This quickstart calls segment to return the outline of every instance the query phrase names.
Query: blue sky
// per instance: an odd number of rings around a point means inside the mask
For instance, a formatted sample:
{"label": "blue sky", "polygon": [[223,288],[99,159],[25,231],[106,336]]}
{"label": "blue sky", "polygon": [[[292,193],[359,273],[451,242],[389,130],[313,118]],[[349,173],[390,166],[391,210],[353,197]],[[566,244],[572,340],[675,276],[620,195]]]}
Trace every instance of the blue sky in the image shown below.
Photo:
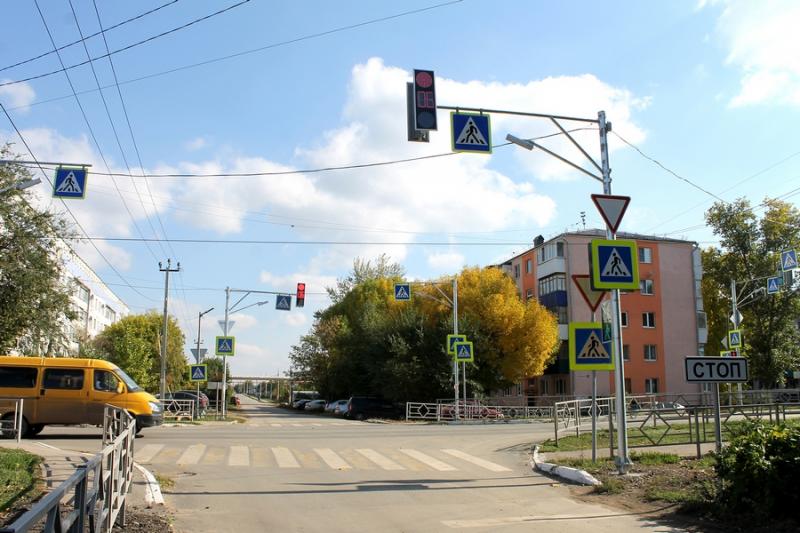
{"label": "blue sky", "polygon": [[[187,28],[111,56],[146,175],[280,172],[395,160],[450,152],[449,115],[443,111],[429,145],[405,141],[405,83],[414,67],[436,71],[438,104],[594,117],[603,108],[615,132],[697,187],[675,178],[611,135],[611,162],[614,192],[633,197],[622,230],[685,238],[710,246],[715,238],[703,225],[703,212],[714,199],[705,190],[727,201],[744,195],[754,203],[792,192],[800,178],[800,163],[795,130],[800,104],[800,5],[793,1],[557,2],[524,1],[282,2],[252,0]],[[585,210],[587,228],[602,224],[589,197],[601,185],[540,152],[499,146],[491,156],[463,154],[363,169],[248,177],[143,178],[107,58],[93,62],[123,149],[118,147],[89,65],[68,70],[100,148],[94,142],[63,72],[21,83],[4,84],[61,68],[55,53],[35,61],[0,71],[0,99],[39,160],[93,164],[86,199],[67,204],[90,236],[216,240],[345,241],[361,244],[265,244],[94,242],[124,280],[86,242],[75,247],[134,312],[160,308],[164,282],[157,261],[181,261],[182,272],[172,278],[170,308],[185,328],[188,349],[196,337],[197,313],[213,306],[200,334],[207,347],[220,332],[225,287],[292,292],[297,281],[307,282],[306,308],[287,313],[274,310],[274,300],[236,316],[237,355],[230,361],[236,374],[271,375],[288,368],[288,351],[311,326],[314,311],[329,304],[324,288],[349,271],[356,256],[368,259],[385,252],[405,266],[410,278],[426,279],[455,272],[465,265],[488,265],[521,253],[537,234],[549,237],[576,226]],[[0,44],[0,68],[52,50],[48,34],[32,1],[5,5]],[[105,34],[113,51],[237,3],[181,0]],[[68,0],[38,1],[48,27],[59,47],[80,37]],[[546,120],[493,115],[493,143],[502,144],[507,133],[527,138],[555,132]],[[169,0],[122,2],[96,0],[104,28],[164,4]],[[85,36],[100,30],[92,0],[72,0]],[[6,116],[0,116],[0,137],[29,159]],[[86,51],[80,43],[61,51],[65,65],[86,61]],[[574,134],[593,156],[600,150],[596,130]],[[578,161],[579,155],[557,136],[541,143]],[[63,211],[43,184],[36,189],[43,207]],[[100,36],[86,40],[92,58],[107,52]],[[262,50],[190,68],[180,68],[258,48]],[[109,178],[109,170],[140,176]]]}

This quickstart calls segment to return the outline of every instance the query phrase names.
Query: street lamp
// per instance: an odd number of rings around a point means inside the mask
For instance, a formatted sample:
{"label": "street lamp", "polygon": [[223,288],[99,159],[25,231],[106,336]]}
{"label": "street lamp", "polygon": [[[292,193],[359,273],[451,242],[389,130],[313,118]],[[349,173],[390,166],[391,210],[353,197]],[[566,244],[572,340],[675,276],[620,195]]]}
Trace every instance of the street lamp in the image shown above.
{"label": "street lamp", "polygon": [[[198,313],[198,330],[196,342],[197,348],[196,361],[199,365],[202,359],[202,355],[200,351],[200,345],[201,341],[200,337],[201,325],[201,320],[203,316],[214,310],[214,306],[206,311]],[[199,381],[196,385],[197,399],[196,398],[197,404],[196,411],[199,415],[200,406],[199,385]]]}
{"label": "street lamp", "polygon": [[26,189],[41,183],[41,179],[35,178],[21,181],[14,184],[6,187],[0,190],[0,194],[13,190],[17,190],[17,191]]}

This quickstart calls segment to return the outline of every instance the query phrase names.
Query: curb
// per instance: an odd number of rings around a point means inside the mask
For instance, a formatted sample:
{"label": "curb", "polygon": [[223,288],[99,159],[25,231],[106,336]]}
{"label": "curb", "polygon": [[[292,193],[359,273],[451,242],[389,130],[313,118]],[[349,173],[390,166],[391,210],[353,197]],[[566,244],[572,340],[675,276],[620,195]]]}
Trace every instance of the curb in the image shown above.
{"label": "curb", "polygon": [[585,485],[598,486],[603,484],[600,481],[586,471],[570,467],[562,466],[552,463],[544,462],[539,455],[539,446],[535,444],[531,458],[531,464],[532,468],[554,476],[562,478],[574,483]]}
{"label": "curb", "polygon": [[145,501],[148,508],[150,508],[154,505],[164,505],[164,499],[158,482],[151,472],[134,461],[134,467],[138,469],[145,479]]}

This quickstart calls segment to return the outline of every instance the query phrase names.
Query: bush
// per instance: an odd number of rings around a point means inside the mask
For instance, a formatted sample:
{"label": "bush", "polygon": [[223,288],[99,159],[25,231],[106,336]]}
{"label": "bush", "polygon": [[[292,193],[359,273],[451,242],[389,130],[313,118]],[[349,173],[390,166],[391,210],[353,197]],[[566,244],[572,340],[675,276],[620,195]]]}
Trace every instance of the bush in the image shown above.
{"label": "bush", "polygon": [[722,484],[720,496],[722,503],[730,510],[746,510],[765,514],[771,517],[786,517],[795,516],[800,505],[800,493],[797,489],[797,481],[800,475],[800,428],[783,425],[771,425],[758,422],[747,425],[741,435],[733,439],[729,445],[723,449],[718,458],[716,470]]}

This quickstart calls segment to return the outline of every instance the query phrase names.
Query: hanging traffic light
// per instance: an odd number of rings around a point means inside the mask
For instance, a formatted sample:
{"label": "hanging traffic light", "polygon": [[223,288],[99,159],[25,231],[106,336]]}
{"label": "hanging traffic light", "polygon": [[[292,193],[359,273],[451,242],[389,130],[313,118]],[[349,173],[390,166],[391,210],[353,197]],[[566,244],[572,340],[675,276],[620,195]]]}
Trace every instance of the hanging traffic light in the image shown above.
{"label": "hanging traffic light", "polygon": [[296,307],[300,308],[304,306],[305,290],[305,283],[298,283],[296,293]]}
{"label": "hanging traffic light", "polygon": [[434,72],[429,70],[418,70],[414,69],[414,100],[415,130],[437,130],[437,123]]}

